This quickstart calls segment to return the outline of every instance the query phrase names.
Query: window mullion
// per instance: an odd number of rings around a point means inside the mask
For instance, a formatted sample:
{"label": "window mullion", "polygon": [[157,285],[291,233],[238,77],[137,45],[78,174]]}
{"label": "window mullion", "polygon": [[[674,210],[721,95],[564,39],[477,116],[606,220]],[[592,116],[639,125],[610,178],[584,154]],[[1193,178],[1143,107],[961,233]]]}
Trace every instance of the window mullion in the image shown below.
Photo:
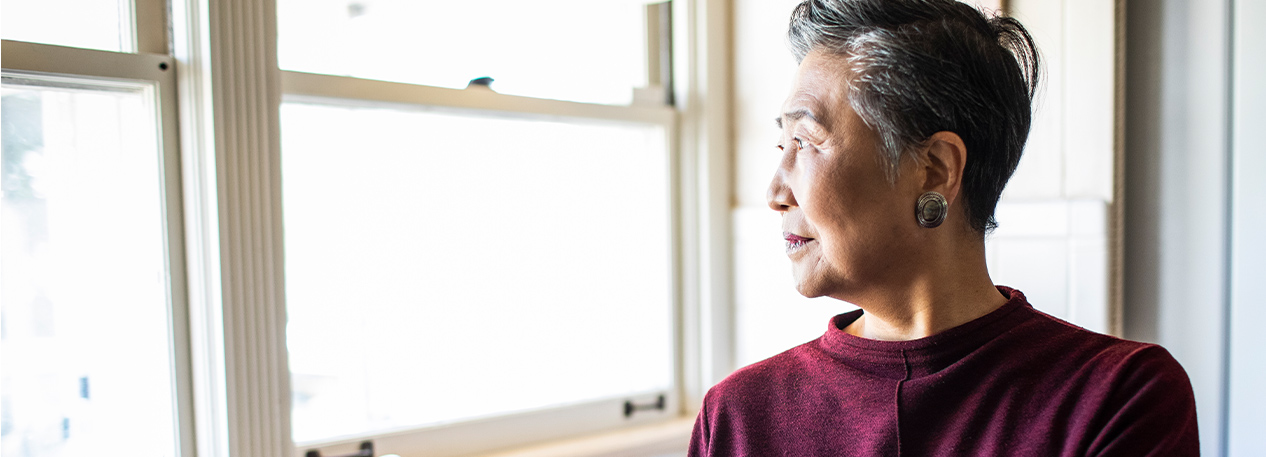
{"label": "window mullion", "polygon": [[174,53],[179,73],[188,258],[190,269],[190,319],[198,457],[289,455],[291,451],[289,381],[285,342],[285,308],[282,269],[278,114],[280,86],[276,61],[275,4],[272,0],[185,0],[173,2]]}
{"label": "window mullion", "polygon": [[729,5],[725,0],[695,0],[672,3],[673,95],[680,118],[676,138],[678,153],[677,185],[680,208],[681,334],[683,399],[688,414],[698,407],[706,390],[734,370],[733,308],[730,228],[732,185],[730,176],[731,170],[730,129],[727,122],[730,103]]}
{"label": "window mullion", "polygon": [[282,86],[288,100],[308,97],[320,99],[342,99],[354,104],[380,103],[402,105],[414,105],[486,111],[499,111],[560,117],[589,118],[670,125],[674,118],[674,110],[667,106],[617,106],[535,98],[501,94],[481,89],[454,89],[403,83],[299,72],[282,71]]}
{"label": "window mullion", "polygon": [[133,0],[132,10],[133,14],[136,50],[141,53],[165,55],[169,53],[168,38],[167,2],[163,0]]}
{"label": "window mullion", "polygon": [[162,81],[172,77],[163,67],[171,65],[171,58],[159,55],[123,53],[8,40],[3,40],[3,48],[4,60],[3,65],[5,69],[46,73],[74,75],[98,78],[106,78]]}

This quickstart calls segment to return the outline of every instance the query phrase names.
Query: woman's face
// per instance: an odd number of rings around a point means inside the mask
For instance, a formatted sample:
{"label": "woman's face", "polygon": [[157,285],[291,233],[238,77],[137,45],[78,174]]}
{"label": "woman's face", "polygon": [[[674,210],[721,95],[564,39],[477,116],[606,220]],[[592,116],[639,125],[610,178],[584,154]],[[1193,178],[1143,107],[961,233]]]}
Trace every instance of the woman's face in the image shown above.
{"label": "woman's face", "polygon": [[779,121],[782,131],[780,143],[782,159],[767,194],[771,208],[781,213],[783,231],[799,292],[807,297],[830,296],[855,303],[872,293],[891,289],[886,286],[897,286],[916,251],[912,245],[920,238],[914,212],[916,201],[921,192],[917,170],[913,160],[902,159],[896,185],[888,183],[877,137],[853,111],[847,100],[849,70],[845,58],[813,51],[800,64],[793,89],[783,106]]}

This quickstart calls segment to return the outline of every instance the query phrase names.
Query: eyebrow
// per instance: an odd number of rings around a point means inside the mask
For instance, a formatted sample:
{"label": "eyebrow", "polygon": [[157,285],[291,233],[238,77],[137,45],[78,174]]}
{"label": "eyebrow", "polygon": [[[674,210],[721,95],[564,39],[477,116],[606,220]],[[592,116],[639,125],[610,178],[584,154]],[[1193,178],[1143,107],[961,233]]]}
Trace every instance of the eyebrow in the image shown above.
{"label": "eyebrow", "polygon": [[822,123],[810,110],[802,108],[789,112],[785,113],[781,116],[774,119],[776,125],[779,129],[783,128],[784,119],[791,121],[795,121],[806,118],[815,123],[822,124]]}

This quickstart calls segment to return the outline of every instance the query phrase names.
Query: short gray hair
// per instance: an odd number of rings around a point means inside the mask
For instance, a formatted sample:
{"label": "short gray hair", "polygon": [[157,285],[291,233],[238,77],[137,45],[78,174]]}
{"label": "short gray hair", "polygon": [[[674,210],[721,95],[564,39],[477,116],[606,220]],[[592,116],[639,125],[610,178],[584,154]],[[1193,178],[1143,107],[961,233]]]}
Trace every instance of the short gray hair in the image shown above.
{"label": "short gray hair", "polygon": [[788,35],[790,46],[798,62],[815,49],[845,58],[851,67],[849,101],[856,114],[879,136],[890,182],[895,179],[902,152],[915,149],[938,131],[952,131],[961,137],[969,150],[961,186],[970,227],[983,235],[997,226],[993,215],[1002,191],[1019,162],[1031,123],[1031,105],[1039,81],[1039,56],[1033,39],[1020,23],[1011,17],[988,17],[971,6],[954,0],[805,0],[792,13]]}

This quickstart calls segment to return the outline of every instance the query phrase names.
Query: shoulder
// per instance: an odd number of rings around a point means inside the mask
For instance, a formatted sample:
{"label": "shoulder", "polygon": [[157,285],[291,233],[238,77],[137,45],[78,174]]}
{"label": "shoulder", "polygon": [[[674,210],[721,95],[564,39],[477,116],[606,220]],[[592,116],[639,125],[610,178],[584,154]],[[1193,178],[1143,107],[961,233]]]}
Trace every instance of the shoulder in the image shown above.
{"label": "shoulder", "polygon": [[820,378],[812,374],[816,369],[829,364],[831,359],[819,349],[816,339],[764,360],[739,369],[711,388],[705,396],[692,434],[690,455],[767,455],[778,454],[770,448],[780,442],[778,437],[786,430],[781,425],[797,415],[798,408],[813,404],[804,397],[814,395],[813,381]]}
{"label": "shoulder", "polygon": [[1077,377],[1096,383],[1112,397],[1107,400],[1117,403],[1129,402],[1133,398],[1151,393],[1162,392],[1172,398],[1192,397],[1189,377],[1179,362],[1163,347],[1157,344],[1135,341],[1098,333],[1081,328],[1057,318],[1039,312],[1035,325],[1048,327],[1046,341],[1035,344],[1046,346],[1042,352],[1049,356],[1060,354],[1067,362],[1053,362],[1055,366],[1066,364],[1080,372]]}
{"label": "shoulder", "polygon": [[1156,451],[1154,455],[1199,455],[1199,444],[1194,393],[1188,376],[1182,366],[1169,352],[1159,345],[1132,342],[1115,345],[1112,349],[1102,351],[1095,364],[1104,375],[1106,392],[1103,403],[1101,432],[1091,444],[1091,448],[1099,455],[1134,455],[1139,449],[1151,449]]}
{"label": "shoulder", "polygon": [[1028,307],[1031,317],[1009,331],[1002,340],[1021,345],[1026,351],[1044,357],[1058,356],[1060,360],[1074,361],[1079,365],[1088,365],[1101,369],[1126,368],[1129,364],[1145,361],[1182,369],[1170,354],[1159,345],[1129,340],[1088,330],[1043,312]]}
{"label": "shoulder", "polygon": [[704,409],[716,414],[724,412],[736,413],[740,410],[762,410],[770,405],[783,404],[794,399],[788,398],[802,392],[797,387],[811,381],[812,374],[817,366],[829,364],[830,357],[818,349],[818,340],[813,340],[785,351],[769,358],[738,369],[708,391],[704,399]]}
{"label": "shoulder", "polygon": [[1157,450],[1160,455],[1195,455],[1198,451],[1195,403],[1189,377],[1179,362],[1162,346],[1104,335],[1077,327],[1054,317],[1037,312],[1037,316],[1020,326],[1034,359],[1034,374],[1049,379],[1058,379],[1059,386],[1052,388],[1076,399],[1077,409],[1085,408],[1092,424],[1089,448],[1094,455],[1135,455],[1141,449]]}
{"label": "shoulder", "polygon": [[1073,347],[1087,378],[1100,380],[1110,392],[1109,401],[1120,404],[1150,392],[1160,392],[1172,398],[1192,397],[1192,390],[1187,373],[1171,353],[1160,345],[1129,340],[1082,330],[1077,334],[1086,340]]}
{"label": "shoulder", "polygon": [[1054,368],[1061,366],[1092,367],[1096,369],[1107,369],[1118,368],[1129,361],[1148,360],[1178,364],[1169,353],[1158,345],[1129,340],[1089,330],[1034,308],[1021,291],[1000,285],[998,289],[1011,299],[1007,306],[1010,310],[1005,317],[999,318],[1000,328],[982,348],[979,352],[1004,358],[1009,361],[1018,361],[1029,368],[1048,366]]}
{"label": "shoulder", "polygon": [[1025,349],[1036,362],[1054,369],[1067,371],[1062,376],[1112,383],[1119,389],[1125,385],[1143,380],[1171,385],[1175,388],[1184,388],[1190,391],[1190,384],[1186,373],[1178,361],[1164,348],[1156,344],[1134,341],[1090,331],[1044,313],[1033,311],[1034,317],[1012,330],[1010,340],[1024,345]]}

